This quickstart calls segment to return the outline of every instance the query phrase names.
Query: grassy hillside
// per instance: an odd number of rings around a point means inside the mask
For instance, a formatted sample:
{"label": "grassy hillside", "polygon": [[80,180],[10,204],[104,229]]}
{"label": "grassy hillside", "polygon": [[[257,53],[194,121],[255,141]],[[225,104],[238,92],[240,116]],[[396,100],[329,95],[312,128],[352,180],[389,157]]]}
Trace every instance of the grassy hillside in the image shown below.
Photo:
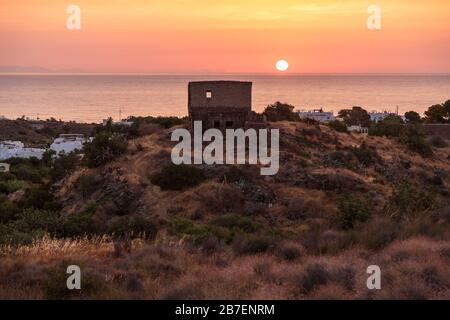
{"label": "grassy hillside", "polygon": [[[16,297],[27,298],[257,298],[266,299],[339,298],[450,298],[450,292],[450,199],[449,195],[450,147],[442,143],[428,156],[421,155],[399,140],[338,132],[327,126],[297,122],[277,122],[270,125],[281,129],[280,172],[274,177],[262,177],[257,166],[172,166],[170,158],[172,129],[152,127],[129,139],[124,153],[104,165],[88,167],[81,163],[62,175],[62,179],[50,179],[45,174],[40,182],[50,188],[51,199],[25,212],[23,203],[31,196],[22,190],[9,193],[7,203],[18,207],[15,218],[3,218],[0,228],[5,229],[0,252],[0,298]],[[65,288],[64,265],[79,264],[85,274],[86,288],[72,296]],[[368,291],[366,287],[366,267],[371,264],[378,264],[383,270],[383,291]]]}

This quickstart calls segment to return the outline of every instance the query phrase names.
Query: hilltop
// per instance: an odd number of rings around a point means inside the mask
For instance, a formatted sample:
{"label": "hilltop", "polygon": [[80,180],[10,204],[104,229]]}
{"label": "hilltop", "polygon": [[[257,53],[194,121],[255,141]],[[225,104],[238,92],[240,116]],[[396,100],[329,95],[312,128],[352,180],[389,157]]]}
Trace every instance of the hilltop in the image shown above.
{"label": "hilltop", "polygon": [[[316,123],[279,121],[270,123],[268,127],[280,129],[280,171],[273,177],[260,176],[258,166],[203,165],[174,167],[171,163],[170,153],[174,143],[169,140],[175,126],[148,125],[127,139],[123,152],[104,163],[88,166],[78,166],[52,185],[54,202],[58,204],[59,224],[55,226],[48,210],[49,203],[42,205],[46,210],[35,214],[48,222],[39,224],[40,232],[46,231],[53,237],[17,247],[3,247],[0,268],[1,297],[16,296],[36,298],[70,296],[61,285],[61,271],[66,263],[81,264],[90,288],[74,297],[93,298],[259,298],[263,299],[334,298],[448,298],[450,294],[448,265],[450,257],[450,205],[449,196],[450,150],[448,144],[433,148],[431,156],[421,155],[396,139],[338,132],[328,126]],[[365,289],[366,267],[370,264],[379,264],[385,274],[384,290],[376,292]],[[46,280],[26,292],[20,289],[22,284],[38,278]],[[10,201],[20,203],[22,195],[15,193],[9,195]],[[22,217],[17,224],[31,224],[30,219]],[[15,277],[15,284],[8,282],[9,277]]]}

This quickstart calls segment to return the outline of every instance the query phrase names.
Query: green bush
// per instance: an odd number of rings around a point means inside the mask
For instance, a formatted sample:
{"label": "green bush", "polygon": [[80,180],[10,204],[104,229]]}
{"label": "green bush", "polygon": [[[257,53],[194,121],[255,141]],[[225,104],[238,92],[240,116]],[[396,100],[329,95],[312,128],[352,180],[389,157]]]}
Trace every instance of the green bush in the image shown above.
{"label": "green bush", "polygon": [[369,135],[376,136],[399,137],[403,129],[403,119],[397,116],[391,115],[380,121],[372,125],[369,129]]}
{"label": "green bush", "polygon": [[39,168],[33,166],[32,164],[20,163],[19,164],[11,166],[11,173],[13,174],[20,180],[30,181],[34,183],[40,183],[43,176],[43,172],[38,169]]}
{"label": "green bush", "polygon": [[0,197],[0,223],[6,223],[12,220],[15,220],[20,211],[20,210],[17,205],[13,203],[6,199],[6,197]]}
{"label": "green bush", "polygon": [[50,174],[51,178],[55,181],[59,180],[65,177],[72,172],[78,167],[80,163],[80,159],[79,154],[75,152],[70,153],[66,154],[63,153],[53,160],[52,169],[51,167]]}
{"label": "green bush", "polygon": [[53,234],[58,230],[60,226],[60,222],[59,215],[52,211],[33,209],[26,209],[19,214],[18,219],[10,224],[11,227],[18,231],[26,233],[30,233],[37,230],[41,230]]}
{"label": "green bush", "polygon": [[33,208],[38,209],[55,210],[59,208],[59,205],[55,201],[53,194],[49,189],[44,187],[36,188],[27,189],[23,198],[20,203],[23,208]]}
{"label": "green bush", "polygon": [[328,127],[329,126],[335,130],[335,131],[339,132],[348,133],[347,125],[342,121],[337,120],[333,120],[328,123]]}
{"label": "green bush", "polygon": [[24,181],[18,180],[9,180],[5,181],[0,181],[0,193],[7,194],[13,193],[16,191],[24,188],[26,184]]}
{"label": "green bush", "polygon": [[406,145],[410,150],[419,154],[424,157],[431,157],[433,154],[433,150],[430,144],[426,140],[423,134],[421,134],[418,130],[413,127],[407,126],[402,132],[400,138],[400,142]]}
{"label": "green bush", "polygon": [[230,231],[224,228],[213,225],[209,225],[197,224],[188,219],[180,218],[175,218],[169,222],[168,229],[169,234],[177,236],[189,236],[194,244],[200,245],[209,239],[213,237],[226,242],[230,242],[232,239],[232,235]]}
{"label": "green bush", "polygon": [[181,190],[195,186],[199,184],[205,180],[205,176],[203,171],[193,166],[183,164],[179,165],[170,164],[166,166],[160,171],[154,174],[150,177],[152,183],[159,186],[163,190]]}
{"label": "green bush", "polygon": [[88,235],[94,235],[100,233],[101,229],[98,225],[93,218],[93,213],[89,211],[82,211],[84,212],[70,214],[67,218],[63,218],[61,225],[57,232],[57,236],[62,237],[72,237]]}
{"label": "green bush", "polygon": [[76,183],[76,187],[85,199],[86,198],[94,192],[97,188],[96,180],[95,175],[87,174],[83,174],[81,175],[80,175]]}
{"label": "green bush", "polygon": [[339,150],[328,153],[326,157],[326,161],[332,166],[348,166],[354,159],[352,155],[345,151]]}
{"label": "green bush", "polygon": [[361,199],[356,197],[349,197],[351,198],[341,200],[338,207],[339,211],[337,218],[337,224],[343,229],[351,229],[359,222],[365,222],[370,216],[370,212],[366,206],[365,202]]}
{"label": "green bush", "polygon": [[350,150],[353,155],[357,158],[360,163],[366,167],[377,164],[382,162],[382,159],[374,148],[372,148],[368,147],[364,144],[359,147],[351,148]]}
{"label": "green bush", "polygon": [[386,212],[393,217],[400,218],[407,218],[427,211],[433,208],[434,200],[432,193],[425,192],[417,189],[406,183],[404,183],[397,186],[394,190],[389,199],[388,203],[386,207]]}
{"label": "green bush", "polygon": [[114,133],[107,131],[103,131],[96,134],[91,142],[84,143],[83,152],[84,150],[86,164],[90,167],[98,167],[108,162],[113,160],[121,155],[126,151],[127,147],[127,141],[125,136],[121,134]]}
{"label": "green bush", "polygon": [[234,240],[232,246],[233,252],[238,255],[251,254],[263,253],[276,248],[278,241],[274,238],[269,236],[261,235],[248,235],[246,236],[237,236]]}
{"label": "green bush", "polygon": [[445,148],[449,145],[448,144],[442,137],[438,136],[433,136],[429,141],[433,147],[438,148]]}
{"label": "green bush", "polygon": [[226,214],[217,217],[210,221],[210,224],[213,225],[233,230],[240,230],[244,232],[249,233],[256,232],[259,226],[250,219],[251,218],[241,216],[236,214]]}
{"label": "green bush", "polygon": [[121,217],[112,223],[109,227],[107,232],[113,236],[118,238],[123,237],[143,237],[149,240],[155,239],[157,234],[157,226],[152,222],[147,219],[140,217]]}

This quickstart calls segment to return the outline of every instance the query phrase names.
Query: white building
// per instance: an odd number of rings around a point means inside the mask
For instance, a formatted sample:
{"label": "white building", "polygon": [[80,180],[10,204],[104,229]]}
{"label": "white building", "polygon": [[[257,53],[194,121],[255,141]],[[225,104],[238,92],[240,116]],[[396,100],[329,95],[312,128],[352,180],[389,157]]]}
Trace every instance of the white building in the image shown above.
{"label": "white building", "polygon": [[367,127],[363,127],[360,125],[350,125],[352,126],[347,126],[347,130],[350,132],[354,132],[364,134],[368,134],[369,129]]}
{"label": "white building", "polygon": [[28,158],[35,157],[41,159],[46,149],[36,148],[26,148],[22,142],[18,141],[13,141],[7,140],[5,141],[0,141],[0,160],[5,160],[13,157],[22,158]]}
{"label": "white building", "polygon": [[55,141],[51,144],[50,149],[55,151],[58,156],[61,153],[66,153],[66,154],[76,150],[81,150],[83,147],[83,145],[86,140],[83,134],[60,134],[60,136],[54,140]]}
{"label": "white building", "polygon": [[333,112],[324,112],[323,109],[313,109],[315,110],[305,111],[299,111],[297,112],[300,118],[303,119],[312,119],[321,122],[329,122],[335,120],[335,116],[334,116]]}
{"label": "white building", "polygon": [[372,111],[374,112],[369,112],[370,120],[377,123],[378,122],[384,120],[387,116],[394,115],[396,114],[389,112],[386,111],[382,112],[378,112]]}

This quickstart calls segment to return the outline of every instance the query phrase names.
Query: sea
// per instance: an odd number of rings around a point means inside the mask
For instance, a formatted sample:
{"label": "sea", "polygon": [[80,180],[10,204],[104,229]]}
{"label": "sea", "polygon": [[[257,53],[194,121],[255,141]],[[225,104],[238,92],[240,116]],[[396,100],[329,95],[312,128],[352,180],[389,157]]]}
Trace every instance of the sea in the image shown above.
{"label": "sea", "polygon": [[12,119],[24,116],[33,119],[45,120],[51,118],[81,122],[100,122],[104,119],[111,117],[116,120],[130,116],[187,116],[187,90],[189,81],[214,80],[237,80],[253,82],[252,100],[253,110],[260,112],[269,104],[279,101],[294,105],[297,110],[321,109],[337,113],[341,109],[360,106],[369,111],[384,111],[404,113],[413,110],[423,114],[429,106],[450,100],[450,74],[436,75],[383,75],[315,74],[277,75],[245,74],[189,75],[114,74],[0,74],[0,116]]}

